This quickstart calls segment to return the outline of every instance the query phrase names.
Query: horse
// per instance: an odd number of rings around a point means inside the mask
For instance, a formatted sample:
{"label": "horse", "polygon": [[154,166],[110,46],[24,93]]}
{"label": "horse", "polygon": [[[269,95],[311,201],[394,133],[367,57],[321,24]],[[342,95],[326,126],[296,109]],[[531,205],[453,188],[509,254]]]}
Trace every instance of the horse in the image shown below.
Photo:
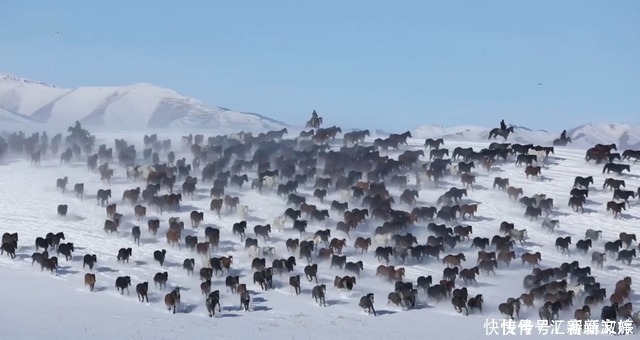
{"label": "horse", "polygon": [[565,146],[570,143],[572,143],[572,141],[570,137],[568,137],[564,139],[558,138],[554,139],[552,143],[553,146]]}
{"label": "horse", "polygon": [[618,218],[617,217],[622,214],[622,210],[626,210],[626,203],[624,202],[619,203],[614,201],[610,201],[606,203],[606,210],[609,211],[613,211],[614,214],[614,218]]}
{"label": "horse", "polygon": [[165,303],[166,306],[168,310],[172,310],[173,309],[172,313],[175,314],[176,310],[176,306],[180,303],[180,288],[176,288],[168,294],[166,294],[164,299]]}
{"label": "horse", "polygon": [[528,263],[528,264],[532,266],[537,265],[539,266],[539,261],[541,261],[541,252],[531,253],[528,252],[521,255],[522,264]]}
{"label": "horse", "polygon": [[495,128],[491,130],[490,130],[488,138],[489,140],[493,138],[497,138],[497,136],[502,136],[506,141],[510,133],[514,133],[514,129],[512,125],[508,128],[503,130],[499,128]]}
{"label": "horse", "polygon": [[425,150],[428,146],[431,149],[439,149],[440,144],[441,145],[444,145],[444,140],[441,138],[436,139],[428,138],[427,138],[424,143],[424,146]]}

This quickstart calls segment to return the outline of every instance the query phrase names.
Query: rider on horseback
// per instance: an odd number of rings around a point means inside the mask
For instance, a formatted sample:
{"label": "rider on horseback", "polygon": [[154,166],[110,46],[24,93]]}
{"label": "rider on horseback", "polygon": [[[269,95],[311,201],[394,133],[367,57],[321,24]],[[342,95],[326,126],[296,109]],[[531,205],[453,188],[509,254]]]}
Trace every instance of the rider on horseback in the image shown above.
{"label": "rider on horseback", "polygon": [[566,135],[567,131],[565,130],[563,130],[560,136],[561,141],[562,140],[566,140]]}
{"label": "rider on horseback", "polygon": [[314,119],[314,120],[318,118],[318,116],[315,110],[313,110],[312,115],[312,119]]}
{"label": "rider on horseback", "polygon": [[500,129],[501,131],[505,131],[507,128],[506,124],[505,123],[503,118],[500,123]]}

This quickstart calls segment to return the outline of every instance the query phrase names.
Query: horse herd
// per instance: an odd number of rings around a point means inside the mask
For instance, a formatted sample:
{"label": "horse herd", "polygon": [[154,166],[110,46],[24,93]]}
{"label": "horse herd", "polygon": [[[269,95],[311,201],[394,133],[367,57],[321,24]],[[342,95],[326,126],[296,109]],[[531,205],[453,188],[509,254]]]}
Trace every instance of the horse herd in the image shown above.
{"label": "horse herd", "polygon": [[[482,150],[458,147],[449,155],[445,139],[427,139],[422,150],[405,149],[410,132],[375,139],[372,143],[365,142],[369,130],[346,132],[343,145],[335,143],[340,127],[321,128],[322,118],[314,114],[307,124],[313,129],[287,140],[287,129],[255,135],[243,132],[227,136],[188,135],[181,138],[179,148],[174,148],[170,139],[160,141],[156,134],[144,136],[141,158],[131,140],[116,139],[113,148],[103,144],[96,147],[96,138],[77,123],[63,140],[61,133],[49,140],[46,133],[27,136],[20,131],[0,139],[0,156],[26,155],[37,168],[43,156],[60,154],[60,163],[86,159],[87,171],[100,177],[104,187],[96,189],[96,204],[105,209],[106,218],[102,227],[107,237],[130,224],[131,241],[117,252],[117,262],[127,262],[137,251],[130,244],[145,247],[140,241],[142,233],[164,238],[171,249],[157,249],[152,258],[162,266],[168,253],[184,247],[198,256],[185,258],[181,268],[201,281],[200,290],[209,317],[220,311],[221,290],[212,288],[214,277],[227,275],[223,281],[245,311],[250,310],[252,289],[272,290],[282,275],[290,275],[281,282],[291,287],[293,295],[299,295],[304,282],[301,273],[311,285],[311,299],[326,307],[327,283],[317,283],[323,271],[342,271],[332,279],[334,290],[351,291],[369,269],[380,279],[375,285],[389,286],[388,302],[404,308],[418,308],[421,302],[438,303],[449,300],[456,310],[467,315],[472,312],[482,313],[486,296],[480,293],[470,295],[477,282],[475,277],[509,270],[512,261],[520,258],[522,265],[533,267],[531,273],[523,278],[524,294],[493,302],[500,313],[512,319],[518,317],[521,306],[532,307],[537,299],[542,303],[538,310],[540,319],[555,320],[579,298],[585,300],[573,315],[580,320],[591,318],[591,307],[605,304],[606,288],[592,276],[591,268],[574,261],[543,269],[544,253],[520,250],[530,239],[526,228],[518,229],[513,222],[502,221],[493,235],[481,235],[468,222],[481,215],[483,206],[463,200],[477,190],[497,190],[524,209],[523,215],[551,232],[561,224],[554,216],[554,200],[541,192],[525,196],[524,189],[510,185],[510,178],[494,177],[493,188],[477,188],[475,165],[488,171],[505,165],[523,166],[523,178],[539,178],[545,172],[545,159],[555,152],[554,146],[492,143]],[[54,273],[61,255],[71,261],[75,243],[67,241],[63,231],[44,233],[36,239],[32,262]],[[617,155],[616,145],[596,145],[587,151],[584,160],[604,164],[602,173],[632,171],[628,162],[640,160],[640,150],[627,150]],[[621,275],[599,317],[606,319],[630,318],[640,323],[632,308],[632,279]],[[239,194],[250,190],[266,197],[280,197],[288,207],[270,220],[251,226],[252,209]],[[637,236],[622,231],[618,239],[604,243],[604,252],[592,251],[592,264],[601,267],[608,255],[630,265],[637,252],[632,245]],[[624,180],[611,177],[604,181],[602,189],[611,188],[613,196],[605,208],[619,218],[631,199],[640,195],[640,189],[627,191]],[[236,268],[233,255],[220,256],[220,244],[226,234],[238,238],[252,260],[249,268]],[[576,177],[569,196],[569,206],[582,213],[594,177]],[[197,190],[207,187],[209,211],[187,210],[192,230],[198,232],[205,223],[203,235],[191,235],[178,215],[186,201],[204,200]],[[83,280],[92,292],[100,278],[93,269],[99,258],[88,249],[82,264],[89,269]],[[574,247],[586,254],[603,235],[600,230],[588,229]],[[417,199],[426,191],[441,191],[451,178],[462,186],[445,189],[434,206],[423,206]],[[19,229],[2,235],[2,252],[16,258]],[[133,187],[122,192],[122,203],[111,189],[111,180],[122,171]],[[174,287],[164,297],[165,306],[175,314],[181,304],[181,288]],[[365,293],[358,302],[359,307],[376,315],[374,293]],[[170,280],[172,268],[150,277],[161,291]],[[131,276],[118,276],[113,284],[122,295],[133,284]],[[135,289],[140,302],[148,302],[149,281],[137,282]],[[571,236],[556,238],[557,251],[570,253]],[[427,262],[443,266],[441,280],[422,269]],[[84,200],[85,184],[80,180],[72,186],[78,200]],[[221,226],[204,222],[237,215],[236,222]],[[69,184],[69,177],[57,178],[55,187],[64,194]],[[477,265],[467,265],[468,247],[477,249]],[[367,254],[371,246],[379,265],[367,269]],[[296,233],[286,240],[270,237],[275,231]],[[68,214],[69,205],[61,204],[56,209],[62,219]],[[276,248],[285,248],[289,256],[276,258]],[[349,244],[351,239],[356,252],[342,254]],[[407,272],[417,273],[415,281],[406,280]],[[429,236],[419,241],[418,236],[425,231]],[[512,129],[501,134],[506,140]],[[114,149],[118,164],[114,169]],[[133,219],[124,217],[131,210]],[[157,235],[162,225],[167,230]]]}

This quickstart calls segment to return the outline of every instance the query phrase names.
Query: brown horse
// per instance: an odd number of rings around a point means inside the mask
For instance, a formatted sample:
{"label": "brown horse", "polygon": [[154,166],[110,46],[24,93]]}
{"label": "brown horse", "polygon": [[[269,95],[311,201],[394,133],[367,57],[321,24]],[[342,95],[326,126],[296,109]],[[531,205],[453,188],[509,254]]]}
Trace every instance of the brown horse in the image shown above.
{"label": "brown horse", "polygon": [[509,198],[515,200],[513,201],[517,201],[519,196],[522,195],[523,195],[523,190],[522,188],[518,188],[511,186],[510,185],[507,189],[507,191]]}
{"label": "brown horse", "polygon": [[167,245],[168,244],[169,244],[173,247],[176,243],[181,250],[180,237],[180,232],[173,230],[168,230],[166,234]]}
{"label": "brown horse", "polygon": [[465,215],[469,215],[470,218],[475,218],[475,213],[477,213],[478,208],[478,204],[463,204],[460,208],[460,212],[463,219],[465,218]]}
{"label": "brown horse", "polygon": [[180,302],[180,292],[179,288],[176,288],[168,294],[166,294],[164,300],[168,310],[172,310],[173,308],[173,313],[174,315],[176,311],[176,307]]}
{"label": "brown horse", "polygon": [[220,218],[220,215],[222,207],[224,203],[224,200],[222,199],[215,198],[211,200],[210,206],[210,210],[216,212],[219,218]]}
{"label": "brown horse", "polygon": [[591,160],[595,160],[597,164],[601,163],[603,160],[607,159],[610,152],[609,150],[595,148],[595,147],[587,150],[585,156],[585,162],[589,162]]}
{"label": "brown horse", "polygon": [[157,219],[151,219],[153,220],[149,220],[147,224],[148,224],[148,228],[149,232],[153,234],[154,236],[156,235],[160,225],[160,221]]}
{"label": "brown horse", "polygon": [[225,195],[224,198],[224,205],[230,210],[235,211],[240,202],[240,200],[238,196],[233,197],[229,195]]}
{"label": "brown horse", "polygon": [[192,223],[192,227],[195,229],[198,228],[199,224],[204,220],[204,212],[199,212],[195,210],[193,210],[190,214],[190,218]]}
{"label": "brown horse", "polygon": [[521,255],[522,264],[528,263],[529,265],[533,266],[538,265],[539,267],[539,261],[541,261],[541,252],[531,253],[528,252]]}
{"label": "brown horse", "polygon": [[378,265],[376,272],[376,276],[381,276],[386,278],[389,280],[401,281],[405,274],[405,268],[399,268],[397,269],[393,266]]}
{"label": "brown horse", "polygon": [[571,196],[568,202],[568,206],[570,206],[577,213],[579,209],[582,213],[584,213],[584,209],[583,205],[587,202],[585,197]]}
{"label": "brown horse", "polygon": [[146,207],[143,206],[139,204],[134,207],[134,211],[136,219],[136,220],[141,221],[146,215]]}
{"label": "brown horse", "polygon": [[361,254],[365,252],[368,252],[368,248],[370,247],[372,242],[370,237],[366,238],[366,239],[362,237],[359,237],[355,240],[354,245],[354,249],[359,249],[361,250]]}
{"label": "brown horse", "polygon": [[329,247],[333,249],[335,253],[340,255],[341,253],[343,248],[346,247],[346,239],[341,239],[333,238],[330,242]]}
{"label": "brown horse", "polygon": [[68,177],[64,176],[66,177],[57,179],[56,184],[57,188],[61,189],[63,193],[64,193],[66,189],[66,185],[68,184]]}
{"label": "brown horse", "polygon": [[460,253],[456,255],[451,254],[447,255],[443,258],[442,263],[443,264],[447,265],[447,267],[452,267],[461,266],[461,262],[466,261],[466,256],[462,253]]}
{"label": "brown horse", "polygon": [[208,296],[211,290],[211,279],[207,279],[200,284],[201,292],[203,296]]}
{"label": "brown horse", "polygon": [[503,262],[509,266],[511,262],[511,260],[513,260],[516,258],[515,253],[514,251],[500,251],[498,254],[497,259],[498,261]]}
{"label": "brown horse", "polygon": [[522,303],[524,305],[528,307],[533,307],[534,305],[535,298],[535,294],[532,292],[528,293],[525,293],[521,294],[520,299],[520,300]]}
{"label": "brown horse", "polygon": [[85,286],[89,285],[90,291],[94,291],[95,284],[96,282],[96,278],[95,274],[90,273],[86,273],[84,277]]}
{"label": "brown horse", "polygon": [[113,203],[114,204],[107,205],[106,208],[106,213],[108,218],[113,218],[113,216],[116,212],[117,214],[117,204]]}
{"label": "brown horse", "polygon": [[460,272],[459,277],[463,279],[463,280],[466,285],[468,281],[469,282],[477,283],[476,278],[477,275],[479,275],[479,269],[476,265],[475,267],[462,269]]}
{"label": "brown horse", "polygon": [[525,172],[527,180],[528,179],[530,175],[531,176],[533,180],[533,177],[539,178],[539,176],[541,173],[541,167],[539,166],[532,166],[530,165],[526,167]]}
{"label": "brown horse", "polygon": [[463,173],[461,176],[461,183],[466,187],[464,188],[468,188],[470,187],[473,192],[474,189],[473,185],[475,182],[475,178],[476,176],[468,174],[469,173]]}
{"label": "brown horse", "polygon": [[622,211],[627,209],[626,208],[626,204],[625,202],[621,202],[619,203],[614,201],[610,201],[606,203],[606,210],[609,211],[613,211],[614,215],[614,219],[622,215]]}

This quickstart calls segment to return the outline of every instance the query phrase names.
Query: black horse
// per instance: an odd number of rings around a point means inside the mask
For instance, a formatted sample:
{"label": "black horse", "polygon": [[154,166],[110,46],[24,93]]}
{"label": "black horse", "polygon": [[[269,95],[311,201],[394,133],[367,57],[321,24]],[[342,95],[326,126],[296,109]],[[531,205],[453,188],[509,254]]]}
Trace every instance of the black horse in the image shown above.
{"label": "black horse", "polygon": [[552,146],[565,146],[570,143],[572,143],[572,141],[570,137],[568,137],[564,139],[560,138],[554,139],[552,144],[554,145]]}
{"label": "black horse", "polygon": [[502,130],[499,128],[495,128],[491,130],[489,134],[488,139],[497,138],[498,136],[502,136],[506,141],[509,135],[509,134],[514,132],[514,130],[513,126],[511,126],[506,129]]}

